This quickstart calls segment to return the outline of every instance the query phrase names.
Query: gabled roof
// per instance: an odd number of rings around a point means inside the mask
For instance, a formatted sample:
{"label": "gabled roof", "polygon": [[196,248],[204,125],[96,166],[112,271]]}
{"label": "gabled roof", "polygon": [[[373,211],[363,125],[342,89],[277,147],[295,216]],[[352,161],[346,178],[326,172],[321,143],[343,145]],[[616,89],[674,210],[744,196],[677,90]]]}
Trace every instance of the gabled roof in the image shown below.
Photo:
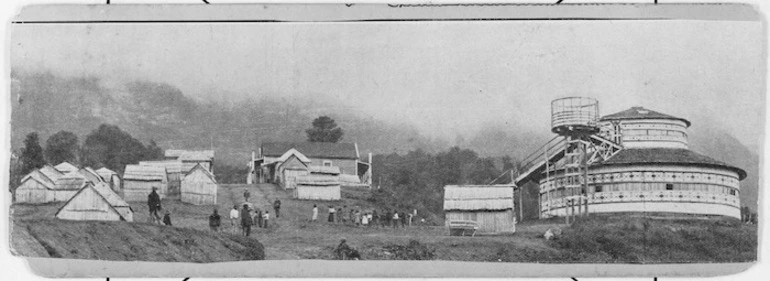
{"label": "gabled roof", "polygon": [[340,168],[336,166],[308,166],[308,169],[310,173],[315,174],[321,174],[338,175],[341,173]]}
{"label": "gabled roof", "polygon": [[350,159],[358,159],[358,152],[355,143],[338,143],[316,142],[300,142],[296,143],[288,142],[264,142],[261,147],[263,156],[270,157],[279,157],[291,149],[295,149],[304,155],[310,158]]}
{"label": "gabled roof", "polygon": [[65,175],[53,167],[47,164],[42,167],[39,170],[41,173],[53,182],[60,177]]}
{"label": "gabled roof", "polygon": [[175,158],[181,161],[213,161],[215,157],[215,150],[201,150],[197,151],[187,150],[175,150],[171,149],[165,151],[164,155],[168,158]]}
{"label": "gabled roof", "polygon": [[489,211],[513,209],[514,205],[513,196],[514,190],[514,186],[484,185],[466,185],[462,186],[454,185],[449,185],[444,187],[444,211],[455,210]]}
{"label": "gabled roof", "polygon": [[200,172],[212,180],[212,182],[216,183],[215,175],[213,174],[200,164],[198,163],[191,169],[187,175],[191,174],[194,172]]}
{"label": "gabled roof", "polygon": [[626,149],[622,150],[606,161],[595,163],[594,165],[604,166],[617,165],[634,165],[657,164],[666,164],[690,166],[715,167],[727,169],[736,172],[739,176],[739,180],[743,180],[747,175],[743,169],[739,168],[687,149],[665,148],[640,148],[638,149]]}
{"label": "gabled roof", "polygon": [[[189,171],[189,169],[183,172],[183,162],[176,160],[156,160],[154,161],[140,161],[138,165],[146,166],[150,166],[165,167],[168,173],[180,173]],[[193,167],[198,163],[192,163]]]}
{"label": "gabled roof", "polygon": [[126,165],[123,177],[124,180],[158,181],[166,180],[167,175],[166,168],[158,166],[131,165],[130,165]]}
{"label": "gabled roof", "polygon": [[68,173],[61,177],[55,181],[54,189],[59,190],[78,190],[88,183],[88,182],[84,176],[78,173]]}
{"label": "gabled roof", "polygon": [[107,167],[103,167],[97,170],[96,169],[96,173],[100,175],[105,181],[112,177],[114,175],[118,175],[117,173],[111,170],[106,168]]}
{"label": "gabled roof", "polygon": [[683,118],[676,117],[658,112],[640,107],[631,107],[633,108],[616,113],[604,116],[599,119],[602,121],[616,120],[647,119],[661,119],[676,120],[683,121],[688,128],[691,123],[687,120]]}
{"label": "gabled roof", "polygon": [[55,168],[55,169],[63,173],[74,172],[79,170],[80,169],[76,166],[67,162],[63,162],[57,165],[53,167]]}
{"label": "gabled roof", "polygon": [[60,211],[66,207],[70,202],[78,197],[85,190],[89,188],[93,189],[110,207],[112,209],[124,220],[127,220],[123,216],[121,212],[115,208],[122,207],[126,207],[131,209],[131,206],[111,189],[106,183],[100,183],[94,184],[90,183],[86,183],[86,187],[82,188],[76,193],[59,208],[54,216],[56,217]]}
{"label": "gabled roof", "polygon": [[274,161],[279,162],[283,162],[287,161],[290,157],[294,156],[295,157],[300,161],[304,163],[308,163],[312,162],[311,160],[297,150],[293,148],[292,148],[283,153],[279,158]]}
{"label": "gabled roof", "polygon": [[26,175],[21,179],[20,183],[24,184],[23,183],[29,180],[34,180],[45,186],[48,189],[53,189],[55,188],[55,184],[54,180],[52,180],[44,175],[40,170],[35,170]]}
{"label": "gabled roof", "polygon": [[77,172],[82,175],[88,180],[94,183],[103,182],[104,182],[103,178],[95,171],[91,168],[89,167],[84,167],[86,168],[82,168]]}

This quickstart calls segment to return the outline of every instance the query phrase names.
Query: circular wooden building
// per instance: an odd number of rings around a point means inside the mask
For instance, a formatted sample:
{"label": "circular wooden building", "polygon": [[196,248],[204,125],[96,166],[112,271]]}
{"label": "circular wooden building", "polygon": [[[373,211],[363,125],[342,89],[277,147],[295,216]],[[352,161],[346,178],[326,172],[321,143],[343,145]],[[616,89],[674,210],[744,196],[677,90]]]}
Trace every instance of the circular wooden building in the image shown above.
{"label": "circular wooden building", "polygon": [[540,209],[541,217],[561,216],[570,215],[571,198],[579,197],[587,213],[613,213],[636,212],[671,213],[702,215],[718,215],[740,218],[739,182],[747,176],[744,170],[688,149],[687,129],[691,125],[688,120],[639,107],[634,108],[601,117],[598,122],[599,132],[584,140],[588,148],[581,160],[587,168],[578,182],[570,177],[568,156],[571,152],[568,145],[560,151],[558,144],[546,151],[540,166],[533,165],[526,177],[538,183],[540,188]]}

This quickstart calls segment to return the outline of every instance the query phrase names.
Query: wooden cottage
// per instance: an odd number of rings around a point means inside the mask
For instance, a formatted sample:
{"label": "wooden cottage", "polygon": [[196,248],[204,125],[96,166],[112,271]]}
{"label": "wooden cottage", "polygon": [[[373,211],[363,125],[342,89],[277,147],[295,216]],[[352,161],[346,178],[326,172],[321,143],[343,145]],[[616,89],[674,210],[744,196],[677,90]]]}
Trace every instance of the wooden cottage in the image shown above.
{"label": "wooden cottage", "polygon": [[[192,170],[192,168],[198,163],[183,163],[177,160],[162,160],[158,161],[140,161],[138,165],[149,166],[153,166],[162,167],[166,168],[168,180],[168,195],[179,195],[180,191],[181,181],[185,174]],[[191,164],[193,166],[188,166]]]}
{"label": "wooden cottage", "polygon": [[310,160],[302,154],[295,150],[292,149],[287,152],[275,162],[277,166],[277,177],[276,183],[284,189],[295,189],[297,184],[297,178],[301,176],[309,175],[308,167]]}
{"label": "wooden cottage", "polygon": [[33,171],[21,179],[20,185],[15,189],[15,202],[24,203],[45,203],[54,201],[55,185],[55,181],[64,175],[62,173],[50,166],[46,165],[41,168]]}
{"label": "wooden cottage", "polygon": [[291,142],[266,142],[261,145],[258,151],[252,155],[252,162],[250,165],[250,172],[254,181],[262,183],[275,183],[275,179],[279,178],[279,174],[276,168],[280,163],[280,159],[289,151],[295,150],[308,158],[313,165],[320,166],[338,166],[341,172],[349,182],[362,183],[361,176],[368,173],[370,164],[359,160],[359,153],[357,144],[353,143],[333,143],[311,142],[289,143]]}
{"label": "wooden cottage", "polygon": [[200,164],[197,164],[190,172],[183,177],[181,185],[181,201],[187,203],[198,205],[216,205],[217,201],[217,192],[218,186],[214,175]]}
{"label": "wooden cottage", "polygon": [[62,173],[67,173],[76,172],[80,169],[78,167],[70,163],[66,162],[63,162],[53,167],[57,170]]}
{"label": "wooden cottage", "polygon": [[444,187],[444,208],[446,226],[451,228],[454,225],[472,225],[477,228],[476,233],[496,234],[499,233],[511,233],[515,232],[514,195],[514,187],[508,186],[486,185],[488,186],[476,185],[459,186],[451,185]]}
{"label": "wooden cottage", "polygon": [[123,187],[124,199],[129,202],[134,201],[146,201],[153,187],[157,187],[157,192],[161,198],[165,198],[167,196],[168,184],[168,179],[166,170],[164,167],[154,166],[130,165],[126,165],[123,177]]}
{"label": "wooden cottage", "polygon": [[339,176],[340,172],[338,167],[310,166],[309,165],[308,170],[311,174],[297,177],[297,185],[295,190],[294,197],[298,199],[313,200],[341,200],[341,194]]}
{"label": "wooden cottage", "polygon": [[95,171],[103,178],[105,182],[109,184],[113,191],[114,191],[119,194],[120,193],[122,188],[121,184],[121,180],[119,174],[113,171],[106,168],[107,167],[103,167]]}
{"label": "wooden cottage", "polygon": [[165,158],[168,160],[175,160],[184,163],[184,166],[188,167],[187,171],[190,171],[195,164],[200,164],[209,171],[213,173],[214,171],[214,165],[215,151],[211,150],[202,150],[198,151],[184,150],[175,150],[165,150]]}
{"label": "wooden cottage", "polygon": [[56,212],[55,217],[60,219],[69,220],[87,220],[110,221],[133,221],[133,211],[128,203],[112,190],[108,184],[103,182],[95,183],[87,182],[85,186],[78,191]]}

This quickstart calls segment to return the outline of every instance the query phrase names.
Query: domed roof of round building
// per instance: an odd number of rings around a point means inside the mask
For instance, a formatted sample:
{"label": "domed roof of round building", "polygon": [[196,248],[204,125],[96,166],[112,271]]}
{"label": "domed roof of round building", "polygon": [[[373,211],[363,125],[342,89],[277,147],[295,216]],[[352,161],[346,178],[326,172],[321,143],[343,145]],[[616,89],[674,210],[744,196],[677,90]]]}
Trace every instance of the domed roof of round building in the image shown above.
{"label": "domed roof of round building", "polygon": [[747,175],[743,169],[739,168],[687,149],[669,148],[640,148],[638,149],[626,149],[622,150],[608,160],[593,164],[603,166],[628,165],[670,164],[677,165],[698,166],[718,168],[722,168],[734,171],[738,174],[739,180],[743,180]]}
{"label": "domed roof of round building", "polygon": [[676,120],[683,121],[688,128],[691,124],[690,121],[683,118],[676,117],[640,107],[633,107],[629,109],[619,112],[601,117],[600,121],[620,120],[643,119],[661,119]]}

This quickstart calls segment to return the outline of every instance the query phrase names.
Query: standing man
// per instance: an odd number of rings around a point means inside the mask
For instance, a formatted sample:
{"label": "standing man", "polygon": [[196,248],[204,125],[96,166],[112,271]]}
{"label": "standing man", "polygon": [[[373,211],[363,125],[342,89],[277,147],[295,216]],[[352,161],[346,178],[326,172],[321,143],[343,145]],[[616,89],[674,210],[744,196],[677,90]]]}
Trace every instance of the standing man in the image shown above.
{"label": "standing man", "polygon": [[278,218],[280,217],[280,215],[281,201],[278,199],[276,199],[273,204],[273,206],[275,213],[275,217]]}
{"label": "standing man", "polygon": [[318,209],[317,205],[314,204],[312,211],[312,215],[311,220],[313,222],[317,221],[318,213]]}
{"label": "standing man", "polygon": [[393,227],[393,228],[397,228],[398,227],[399,219],[399,215],[397,211],[395,211],[394,210],[392,219]]}
{"label": "standing man", "polygon": [[243,194],[245,201],[245,202],[249,202],[248,201],[250,197],[250,191],[249,193],[248,189],[245,189]]}
{"label": "standing man", "polygon": [[151,192],[148,196],[148,204],[151,220],[152,218],[153,223],[157,223],[160,224],[161,220],[161,219],[158,213],[161,209],[161,200],[159,196],[156,191],[158,187],[152,187],[152,191]]}
{"label": "standing man", "polygon": [[210,229],[214,232],[218,232],[221,224],[221,217],[218,213],[217,209],[213,209],[213,214],[209,216],[209,223]]}
{"label": "standing man", "polygon": [[237,205],[234,205],[232,210],[230,210],[230,214],[229,215],[231,223],[231,229],[233,233],[236,233],[236,228],[241,225],[240,224],[238,221],[239,217],[239,212],[237,209]]}
{"label": "standing man", "polygon": [[241,224],[243,231],[243,235],[248,237],[250,234],[251,226],[253,223],[252,219],[249,213],[248,205],[244,204],[242,208],[240,216],[241,216]]}
{"label": "standing man", "polygon": [[392,212],[391,214],[390,210],[386,210],[385,217],[384,226],[386,227],[390,226],[392,217]]}

